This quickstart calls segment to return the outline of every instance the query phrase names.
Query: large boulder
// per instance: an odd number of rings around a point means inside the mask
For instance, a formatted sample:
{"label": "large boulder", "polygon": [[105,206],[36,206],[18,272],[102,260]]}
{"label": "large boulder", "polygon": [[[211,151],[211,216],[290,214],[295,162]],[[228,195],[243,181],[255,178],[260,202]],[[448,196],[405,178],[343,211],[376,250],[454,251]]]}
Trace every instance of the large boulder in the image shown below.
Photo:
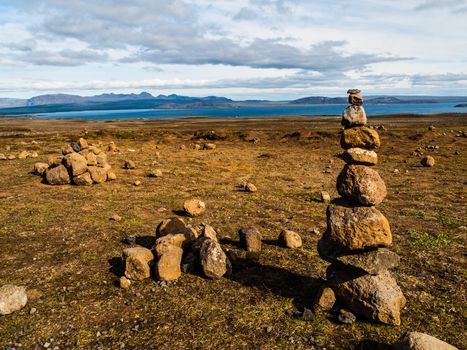
{"label": "large boulder", "polygon": [[204,202],[200,200],[196,199],[189,199],[184,202],[183,207],[184,210],[187,215],[191,217],[194,217],[202,215],[205,211],[206,210],[206,206]]}
{"label": "large boulder", "polygon": [[327,268],[327,281],[335,293],[338,300],[349,308],[353,312],[362,316],[387,324],[396,325],[400,325],[400,311],[406,305],[406,300],[399,286],[389,271],[384,271],[377,275],[372,275],[338,268],[332,265]]}
{"label": "large boulder", "polygon": [[344,197],[349,198],[363,205],[369,206],[378,205],[383,201],[387,194],[386,186],[384,182],[377,171],[362,165],[346,165],[337,178],[337,189],[340,195]]}
{"label": "large boulder", "polygon": [[350,128],[344,130],[341,136],[341,144],[342,148],[347,149],[356,147],[360,148],[369,149],[375,149],[380,147],[380,139],[378,133],[374,130],[364,126]]}
{"label": "large boulder", "polygon": [[398,266],[400,261],[399,255],[385,248],[381,248],[365,251],[360,251],[353,253],[342,253],[340,248],[324,237],[318,242],[318,252],[321,258],[338,266],[344,268],[361,270],[359,271],[375,275],[381,273],[382,271],[394,268]]}
{"label": "large boulder", "polygon": [[327,229],[324,236],[331,241],[343,251],[348,251],[389,246],[392,244],[392,237],[389,222],[383,214],[374,207],[356,206],[348,201],[340,199],[332,202],[327,209]]}
{"label": "large boulder", "polygon": [[71,176],[76,176],[80,175],[84,173],[88,170],[86,158],[81,155],[78,153],[71,153],[66,155],[63,159],[64,164],[70,171]]}
{"label": "large boulder", "polygon": [[10,314],[21,309],[27,304],[28,298],[26,292],[26,288],[22,286],[9,285],[5,285],[0,288],[0,315],[5,315]]}
{"label": "large boulder", "polygon": [[367,150],[362,148],[354,147],[356,148],[351,148],[345,151],[342,155],[344,161],[349,164],[374,165],[378,164],[378,157],[376,152],[371,150]]}
{"label": "large boulder", "polygon": [[92,179],[94,183],[102,183],[106,181],[107,179],[107,170],[104,168],[96,166],[89,166],[89,172]]}
{"label": "large boulder", "polygon": [[142,280],[150,277],[151,273],[151,269],[150,265],[152,264],[154,257],[152,251],[146,248],[142,247],[133,247],[124,249],[122,255],[124,261],[125,267],[125,275],[128,279],[133,280]]}
{"label": "large boulder", "polygon": [[240,245],[249,252],[261,252],[262,236],[258,229],[254,227],[247,227],[245,228],[240,228],[239,233]]}
{"label": "large boulder", "polygon": [[457,348],[447,343],[427,334],[422,333],[418,332],[407,332],[393,347],[394,350],[458,350]]}
{"label": "large boulder", "polygon": [[91,186],[93,183],[93,181],[89,172],[86,172],[73,178],[73,183],[79,186]]}
{"label": "large boulder", "polygon": [[46,180],[48,184],[55,185],[62,185],[70,183],[71,180],[69,174],[67,170],[64,165],[60,165],[53,168],[49,168],[46,172]]}
{"label": "large boulder", "polygon": [[350,127],[366,125],[367,121],[367,119],[365,111],[363,107],[361,106],[355,105],[351,105],[346,108],[343,113],[341,123],[345,128],[349,128]]}
{"label": "large boulder", "polygon": [[157,237],[161,237],[170,234],[177,234],[181,233],[185,234],[186,230],[186,225],[183,219],[181,218],[175,217],[173,218],[165,219],[157,226],[156,231],[156,235]]}
{"label": "large boulder", "polygon": [[200,262],[202,270],[206,277],[214,279],[220,278],[226,274],[231,272],[231,264],[219,243],[209,238],[204,238],[200,248],[199,255]]}
{"label": "large boulder", "polygon": [[168,244],[164,249],[159,258],[155,266],[155,273],[156,277],[160,280],[166,281],[177,280],[181,275],[181,264],[183,252],[183,249],[177,246],[170,244]]}
{"label": "large boulder", "polygon": [[286,248],[292,248],[290,249],[299,248],[302,246],[302,240],[301,236],[297,233],[293,231],[289,230],[283,230],[279,235],[278,241],[280,245]]}

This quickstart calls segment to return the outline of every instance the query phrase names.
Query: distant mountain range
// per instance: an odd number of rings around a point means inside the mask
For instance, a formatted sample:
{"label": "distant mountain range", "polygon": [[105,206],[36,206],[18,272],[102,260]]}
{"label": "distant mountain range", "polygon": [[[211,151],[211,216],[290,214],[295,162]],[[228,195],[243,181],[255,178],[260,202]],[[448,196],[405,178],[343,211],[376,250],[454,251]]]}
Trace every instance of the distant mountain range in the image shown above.
{"label": "distant mountain range", "polygon": [[[272,105],[300,105],[347,104],[347,97],[332,97],[316,96],[306,97],[290,101],[247,100],[243,101],[235,101],[225,97],[212,96],[202,97],[192,97],[173,94],[154,96],[146,91],[138,94],[120,94],[108,93],[92,96],[84,96],[65,94],[50,94],[37,96],[27,99],[0,98],[0,114],[14,115],[74,111],[101,110],[147,109],[160,108],[170,109],[179,108],[212,108]],[[453,102],[457,103],[467,101],[467,97],[437,96],[367,96],[364,104],[396,104],[419,103],[446,103]]]}

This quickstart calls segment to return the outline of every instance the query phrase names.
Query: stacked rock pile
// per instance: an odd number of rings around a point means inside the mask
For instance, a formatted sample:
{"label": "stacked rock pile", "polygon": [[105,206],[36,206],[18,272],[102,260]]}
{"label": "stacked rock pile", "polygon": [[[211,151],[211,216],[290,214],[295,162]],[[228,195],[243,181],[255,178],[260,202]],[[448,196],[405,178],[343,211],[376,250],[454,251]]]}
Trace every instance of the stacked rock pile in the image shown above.
{"label": "stacked rock pile", "polygon": [[155,243],[152,249],[139,246],[124,249],[122,255],[125,268],[124,275],[120,280],[120,286],[127,289],[133,280],[143,280],[152,276],[161,281],[175,281],[183,274],[198,270],[205,276],[212,279],[217,279],[231,272],[231,263],[218,241],[217,234],[213,227],[207,224],[191,225],[186,225],[182,218],[176,217],[164,220],[157,226]]}
{"label": "stacked rock pile", "polygon": [[342,197],[331,202],[327,209],[327,229],[318,244],[318,252],[323,259],[331,263],[327,270],[327,282],[333,291],[338,301],[356,314],[387,324],[400,325],[400,310],[404,307],[406,300],[396,281],[388,270],[399,265],[399,256],[386,248],[392,245],[392,235],[388,220],[375,206],[383,201],[387,193],[385,184],[378,172],[371,167],[377,164],[378,160],[375,150],[380,146],[379,134],[374,130],[366,126],[367,120],[360,90],[348,90],[350,106],[343,112],[342,124],[345,128],[341,136],[341,146],[345,150],[342,157],[346,164],[337,179],[337,190]]}
{"label": "stacked rock pile", "polygon": [[34,168],[34,173],[43,177],[45,183],[52,185],[62,185],[71,183],[81,186],[88,186],[116,179],[116,174],[112,171],[107,159],[107,155],[99,148],[95,146],[90,146],[85,139],[80,138],[78,142],[74,142],[62,148],[62,156],[50,157],[47,163],[35,163]]}

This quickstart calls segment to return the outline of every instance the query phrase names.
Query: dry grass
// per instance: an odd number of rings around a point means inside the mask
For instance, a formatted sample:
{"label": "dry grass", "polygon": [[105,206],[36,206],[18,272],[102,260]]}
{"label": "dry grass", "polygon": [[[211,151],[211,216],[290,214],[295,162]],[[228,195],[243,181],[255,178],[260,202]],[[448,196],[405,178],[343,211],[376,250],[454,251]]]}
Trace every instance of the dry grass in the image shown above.
{"label": "dry grass", "polygon": [[[326,190],[336,197],[335,180],[343,163],[333,156],[339,152],[338,120],[334,118],[285,118],[228,120],[192,119],[169,121],[99,122],[24,120],[0,120],[0,154],[10,145],[12,153],[25,149],[39,151],[41,161],[58,152],[63,144],[79,137],[86,127],[91,143],[115,141],[122,152],[109,155],[110,162],[117,174],[118,180],[87,188],[43,185],[30,172],[36,159],[0,161],[0,285],[8,283],[24,285],[37,291],[24,310],[0,318],[0,347],[19,342],[27,350],[50,340],[61,349],[118,349],[123,342],[127,349],[312,349],[318,346],[334,349],[383,349],[408,330],[427,332],[462,348],[466,347],[464,332],[465,314],[465,239],[466,211],[465,188],[466,140],[454,137],[456,131],[467,127],[465,115],[418,117],[412,116],[372,119],[371,124],[384,124],[378,169],[388,185],[389,194],[381,209],[391,222],[394,235],[394,250],[401,255],[402,262],[395,274],[408,300],[400,328],[381,325],[362,319],[350,326],[334,323],[334,313],[318,315],[314,321],[305,322],[286,312],[309,306],[327,266],[317,255],[315,227],[322,231],[325,224],[325,205],[316,201],[321,190]],[[192,221],[211,223],[220,233],[224,247],[245,255],[236,245],[236,232],[243,225],[257,225],[266,241],[260,263],[246,265],[227,278],[212,282],[196,275],[184,275],[177,286],[163,289],[152,280],[134,283],[128,291],[114,286],[120,268],[118,258],[124,246],[120,241],[125,235],[134,234],[146,245],[153,240],[156,225],[181,207],[184,200],[191,197],[202,198],[209,207],[204,217]],[[212,130],[222,137],[214,151],[196,151],[189,148],[194,132]],[[284,250],[274,243],[282,228],[292,228],[304,236],[304,248],[297,250]],[[437,160],[434,168],[422,168],[413,152],[417,146],[439,145],[439,149],[425,151]],[[257,184],[257,193],[239,192],[236,186],[244,178]],[[146,173],[155,166],[165,172],[163,178],[146,178]],[[133,159],[138,166],[134,171],[120,168],[125,159]],[[260,143],[245,142],[246,134],[260,137]],[[121,222],[108,221],[114,212],[124,217]],[[143,182],[139,188],[131,185],[137,178]],[[426,131],[430,124],[437,125],[434,131]],[[28,313],[31,307],[38,309],[35,314]]]}

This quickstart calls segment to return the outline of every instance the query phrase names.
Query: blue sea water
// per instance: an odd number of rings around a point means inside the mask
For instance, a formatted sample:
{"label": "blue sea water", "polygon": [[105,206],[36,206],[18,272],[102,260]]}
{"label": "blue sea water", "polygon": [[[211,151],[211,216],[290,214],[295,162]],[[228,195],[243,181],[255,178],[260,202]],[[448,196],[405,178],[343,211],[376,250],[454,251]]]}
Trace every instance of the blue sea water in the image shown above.
{"label": "blue sea water", "polygon": [[[266,117],[289,116],[336,116],[341,115],[346,105],[315,105],[311,106],[295,105],[286,105],[282,106],[268,106],[225,108],[207,108],[185,109],[149,109],[127,110],[106,110],[45,113],[35,114],[36,117],[53,119],[60,118],[71,118],[101,120],[124,119],[160,119],[190,117]],[[404,113],[427,114],[431,114],[447,112],[467,112],[467,108],[455,108],[456,103],[417,103],[415,104],[398,104],[376,105],[366,105],[365,109],[368,116],[372,116]]]}

